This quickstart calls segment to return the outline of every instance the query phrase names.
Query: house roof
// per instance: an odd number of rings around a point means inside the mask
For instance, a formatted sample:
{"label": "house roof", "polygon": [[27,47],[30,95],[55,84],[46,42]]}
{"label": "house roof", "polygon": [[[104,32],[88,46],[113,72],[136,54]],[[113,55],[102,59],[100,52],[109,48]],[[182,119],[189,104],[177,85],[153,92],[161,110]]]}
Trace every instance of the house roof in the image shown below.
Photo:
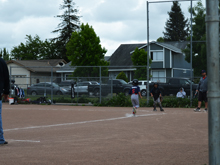
{"label": "house roof", "polygon": [[[151,42],[150,43],[150,44],[154,43],[155,44],[161,46],[170,50],[177,53],[182,53],[182,50],[186,48],[186,47],[189,42],[187,41],[179,41],[163,42],[157,42],[153,41]],[[138,48],[141,49],[145,47],[147,47],[148,44],[146,44],[143,46]],[[135,51],[133,50],[131,53],[132,53]]]}
{"label": "house roof", "polygon": [[112,55],[109,60],[110,62],[110,66],[122,66],[120,65],[127,66],[132,66],[133,64],[131,58],[131,54],[129,53],[137,48],[141,47],[147,44],[121,44],[117,49]]}
{"label": "house roof", "polygon": [[51,72],[51,67],[54,67],[53,70],[53,72],[57,72],[55,71],[59,69],[59,67],[56,67],[58,64],[62,62],[62,63],[66,64],[67,62],[65,60],[61,59],[50,59],[46,60],[11,60],[7,61],[7,64],[14,63],[22,67],[24,67],[28,70],[34,72]]}
{"label": "house roof", "polygon": [[57,70],[56,72],[59,73],[64,73],[67,72],[65,73],[70,72],[74,72],[74,71],[76,68],[72,66],[71,67],[71,62],[68,63],[63,67]]}
{"label": "house roof", "polygon": [[111,56],[104,56],[105,61],[109,61],[109,60]]}

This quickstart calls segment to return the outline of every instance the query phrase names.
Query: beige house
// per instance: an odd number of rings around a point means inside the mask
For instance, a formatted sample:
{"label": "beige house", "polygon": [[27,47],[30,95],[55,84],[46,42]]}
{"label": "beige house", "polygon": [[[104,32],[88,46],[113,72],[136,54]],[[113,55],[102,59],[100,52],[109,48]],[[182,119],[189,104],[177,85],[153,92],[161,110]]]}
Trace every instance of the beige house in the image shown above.
{"label": "beige house", "polygon": [[13,60],[7,61],[9,72],[11,79],[15,80],[15,84],[19,85],[21,87],[26,89],[28,86],[41,82],[50,82],[51,80],[52,74],[53,76],[53,82],[59,82],[61,79],[60,74],[56,72],[58,70],[66,65],[66,61],[62,59],[50,59],[48,60]]}

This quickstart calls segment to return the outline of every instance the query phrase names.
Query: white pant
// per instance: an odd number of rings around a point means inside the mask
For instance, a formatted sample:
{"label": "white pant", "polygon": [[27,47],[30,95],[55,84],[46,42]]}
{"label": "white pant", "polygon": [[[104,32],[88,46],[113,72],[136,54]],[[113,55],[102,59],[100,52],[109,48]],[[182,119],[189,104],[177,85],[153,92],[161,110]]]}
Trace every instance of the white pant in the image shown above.
{"label": "white pant", "polygon": [[137,107],[138,109],[139,105],[139,99],[138,95],[134,94],[131,95],[131,100],[133,107]]}

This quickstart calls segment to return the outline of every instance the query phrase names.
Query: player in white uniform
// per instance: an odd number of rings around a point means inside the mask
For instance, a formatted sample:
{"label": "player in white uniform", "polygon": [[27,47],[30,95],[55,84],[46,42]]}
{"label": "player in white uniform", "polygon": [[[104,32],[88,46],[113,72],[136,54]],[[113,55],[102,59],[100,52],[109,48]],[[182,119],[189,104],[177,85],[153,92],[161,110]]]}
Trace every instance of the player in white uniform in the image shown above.
{"label": "player in white uniform", "polygon": [[133,83],[133,87],[131,87],[129,93],[131,96],[131,100],[133,107],[133,113],[135,116],[136,112],[136,111],[139,106],[139,99],[138,95],[139,95],[141,99],[142,97],[140,91],[140,87],[138,85],[138,80],[136,79],[134,79],[132,85]]}

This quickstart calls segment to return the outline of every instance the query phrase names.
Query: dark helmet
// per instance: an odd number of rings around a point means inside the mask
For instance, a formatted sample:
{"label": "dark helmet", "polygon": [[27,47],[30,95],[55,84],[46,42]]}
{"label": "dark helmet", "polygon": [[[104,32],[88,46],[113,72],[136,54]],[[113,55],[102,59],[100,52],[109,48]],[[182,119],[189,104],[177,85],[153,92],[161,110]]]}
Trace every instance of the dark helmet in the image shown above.
{"label": "dark helmet", "polygon": [[159,84],[157,83],[152,84],[155,85],[159,86]]}
{"label": "dark helmet", "polygon": [[134,85],[138,85],[138,80],[136,79],[134,79],[132,83]]}

